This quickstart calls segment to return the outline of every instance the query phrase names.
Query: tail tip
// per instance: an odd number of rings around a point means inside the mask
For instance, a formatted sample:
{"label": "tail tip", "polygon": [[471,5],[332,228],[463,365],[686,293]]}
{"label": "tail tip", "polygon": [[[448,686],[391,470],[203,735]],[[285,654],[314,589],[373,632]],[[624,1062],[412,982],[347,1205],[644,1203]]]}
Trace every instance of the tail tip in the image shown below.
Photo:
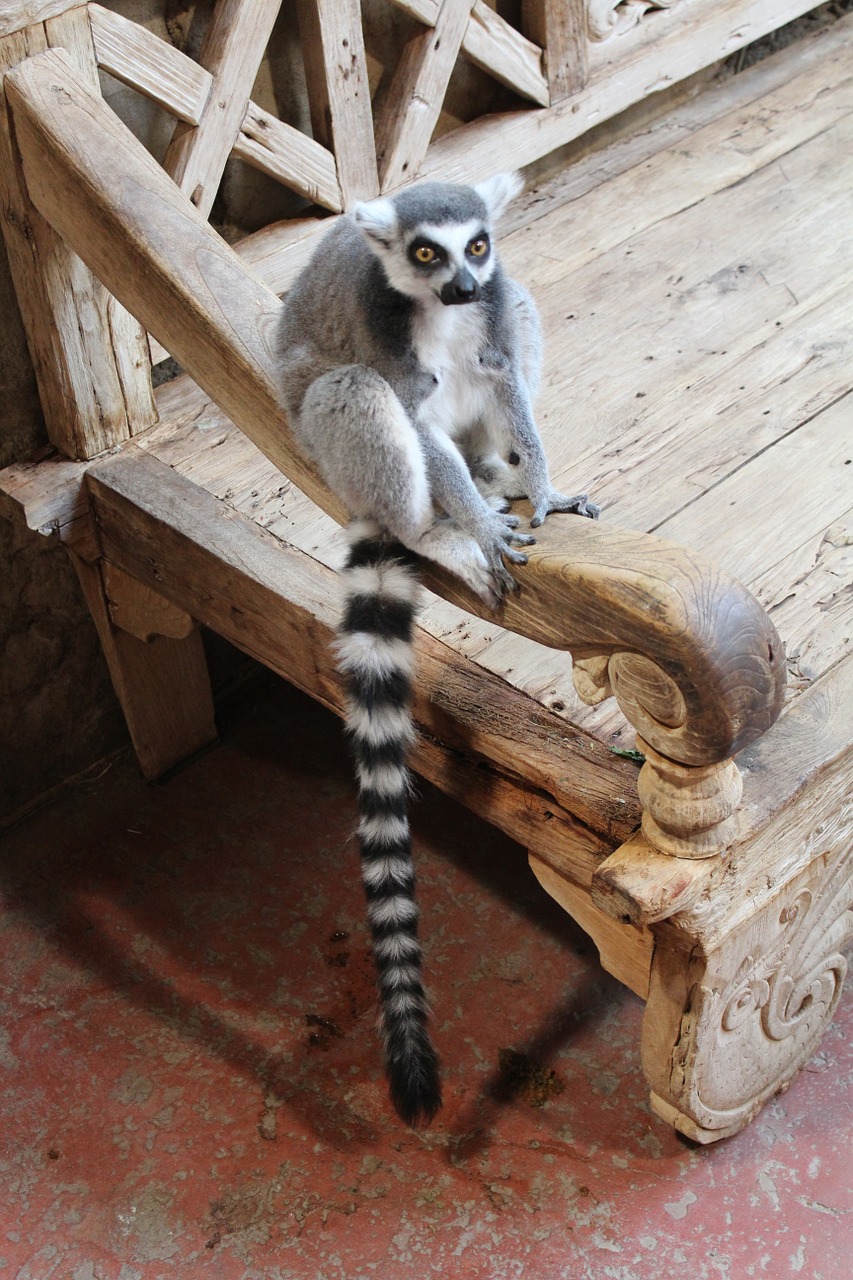
{"label": "tail tip", "polygon": [[414,1048],[408,1046],[408,1052],[398,1056],[391,1053],[385,1061],[391,1100],[400,1119],[409,1127],[420,1128],[429,1126],[442,1104],[442,1094],[439,1061],[432,1043],[428,1039]]}
{"label": "tail tip", "polygon": [[407,1126],[415,1129],[428,1127],[441,1107],[442,1103],[442,1091],[437,1072],[432,1072],[429,1078],[414,1080],[409,1079],[403,1080],[392,1079],[390,1083],[391,1099],[397,1114]]}

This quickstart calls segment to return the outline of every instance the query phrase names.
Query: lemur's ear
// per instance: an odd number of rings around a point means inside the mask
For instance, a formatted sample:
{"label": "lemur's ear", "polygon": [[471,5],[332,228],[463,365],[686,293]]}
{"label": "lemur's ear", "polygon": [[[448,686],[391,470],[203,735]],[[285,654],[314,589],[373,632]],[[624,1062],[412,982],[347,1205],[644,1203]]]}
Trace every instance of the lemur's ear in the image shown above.
{"label": "lemur's ear", "polygon": [[395,237],[398,227],[397,215],[392,202],[388,199],[381,198],[366,203],[360,202],[355,204],[352,210],[352,215],[357,226],[368,239],[388,248]]}
{"label": "lemur's ear", "polygon": [[507,207],[523,188],[523,181],[519,173],[515,171],[498,174],[474,187],[484,201],[493,219],[499,219]]}

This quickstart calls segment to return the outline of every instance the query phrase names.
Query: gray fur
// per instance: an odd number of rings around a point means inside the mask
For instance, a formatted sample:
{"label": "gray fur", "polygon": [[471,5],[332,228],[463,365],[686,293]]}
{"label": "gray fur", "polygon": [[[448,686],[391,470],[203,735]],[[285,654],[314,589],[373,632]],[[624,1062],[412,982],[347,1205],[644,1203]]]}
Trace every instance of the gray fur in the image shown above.
{"label": "gray fur", "polygon": [[568,498],[552,489],[532,409],[542,355],[537,314],[528,292],[505,276],[491,242],[493,224],[520,186],[515,175],[500,175],[475,188],[427,183],[357,207],[330,230],[284,303],[279,334],[285,400],[297,440],[353,515],[349,556],[342,575],[345,601],[336,650],[348,693],[347,720],[359,782],[361,864],[377,973],[390,1095],[401,1118],[408,1124],[428,1123],[442,1102],[438,1058],[429,1033],[406,802],[409,782],[405,759],[415,734],[411,716],[411,638],[416,606],[416,553],[451,569],[493,605],[514,582],[503,562],[525,563],[520,547],[535,541],[507,511],[510,498],[529,494],[537,525],[551,509],[598,514],[585,496]]}
{"label": "gray fur", "polygon": [[[515,175],[501,175],[475,188],[428,182],[360,206],[332,227],[284,301],[280,330],[281,363],[286,403],[298,442],[353,514],[372,518],[405,546],[452,569],[492,604],[514,583],[503,562],[525,563],[518,548],[534,540],[518,530],[518,518],[502,513],[508,499],[528,495],[534,508],[533,527],[555,510],[598,515],[585,496],[568,497],[553,490],[532,409],[541,360],[541,341],[535,307],[527,291],[504,275],[492,242],[493,223],[519,188]],[[423,233],[442,259],[424,270],[410,255]],[[479,259],[469,247],[481,234],[491,245]]]}

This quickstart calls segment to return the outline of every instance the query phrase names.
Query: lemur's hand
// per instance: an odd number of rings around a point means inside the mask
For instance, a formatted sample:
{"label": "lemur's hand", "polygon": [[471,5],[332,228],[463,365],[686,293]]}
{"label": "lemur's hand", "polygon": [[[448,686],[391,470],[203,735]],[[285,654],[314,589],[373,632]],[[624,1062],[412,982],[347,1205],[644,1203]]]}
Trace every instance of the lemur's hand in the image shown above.
{"label": "lemur's hand", "polygon": [[491,509],[486,518],[478,521],[476,537],[488,564],[491,591],[493,595],[493,603],[497,604],[506,592],[517,588],[517,582],[508,571],[505,562],[516,565],[526,565],[527,556],[516,548],[533,545],[536,540],[532,535],[519,532],[520,517],[497,510]]}
{"label": "lemur's hand", "polygon": [[568,496],[551,488],[544,497],[536,501],[533,515],[530,521],[531,527],[537,527],[541,525],[548,514],[557,512],[562,513],[572,513],[592,519],[598,519],[600,512],[600,507],[589,499],[587,494]]}

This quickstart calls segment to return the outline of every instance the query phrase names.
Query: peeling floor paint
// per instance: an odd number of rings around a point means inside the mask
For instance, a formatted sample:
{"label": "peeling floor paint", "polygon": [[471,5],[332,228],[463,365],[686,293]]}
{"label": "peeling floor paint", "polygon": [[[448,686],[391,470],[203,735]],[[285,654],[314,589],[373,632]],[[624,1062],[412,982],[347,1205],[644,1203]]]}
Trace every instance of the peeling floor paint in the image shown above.
{"label": "peeling floor paint", "polygon": [[[0,863],[0,1274],[15,1280],[154,1280],[188,1273],[223,1280],[406,1280],[414,1275],[494,1280],[743,1280],[748,1277],[848,1280],[853,1239],[851,1104],[853,999],[848,991],[818,1053],[788,1092],[772,1101],[747,1131],[713,1148],[693,1147],[651,1115],[638,1058],[642,1003],[600,970],[592,943],[533,882],[522,851],[423,784],[414,820],[429,981],[445,1075],[446,1106],[430,1130],[416,1134],[400,1128],[385,1099],[354,842],[352,788],[337,722],[293,691],[269,679],[233,712],[222,745],[160,786],[144,786],[130,760],[67,795],[5,836]],[[508,1088],[500,1055],[540,1068],[548,1089]]]}

